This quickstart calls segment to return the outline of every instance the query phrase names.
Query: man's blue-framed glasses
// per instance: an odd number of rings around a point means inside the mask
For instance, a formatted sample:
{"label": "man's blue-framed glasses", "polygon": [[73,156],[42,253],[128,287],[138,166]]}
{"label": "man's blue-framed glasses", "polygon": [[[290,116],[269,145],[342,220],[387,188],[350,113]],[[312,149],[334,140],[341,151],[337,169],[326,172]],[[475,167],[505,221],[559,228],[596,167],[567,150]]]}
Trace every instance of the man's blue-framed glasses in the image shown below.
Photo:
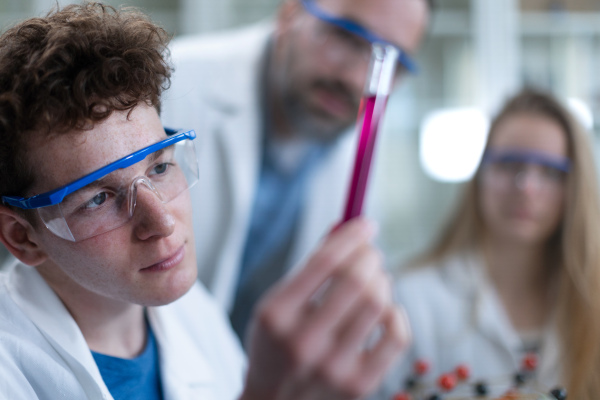
{"label": "man's blue-framed glasses", "polygon": [[2,196],[2,203],[24,209],[36,209],[47,228],[59,237],[75,242],[93,237],[117,228],[128,222],[134,214],[138,190],[150,190],[164,203],[170,202],[198,182],[198,166],[194,144],[196,133],[192,130],[185,132],[176,132],[165,128],[168,138],[139,150],[68,184],[47,192],[26,198],[10,196]]}
{"label": "man's blue-framed glasses", "polygon": [[[350,44],[352,48],[363,53],[364,58],[368,60],[371,54],[370,44],[379,43],[394,46],[399,52],[398,61],[402,67],[412,73],[416,73],[419,69],[413,59],[402,49],[398,48],[398,46],[382,38],[354,21],[332,15],[319,8],[316,4],[315,0],[301,0],[302,5],[307,12],[317,18],[339,29],[343,32],[352,34],[357,39],[369,44],[369,46],[354,45]],[[337,33],[339,44],[350,42]],[[330,32],[330,36],[336,36],[336,32]]]}

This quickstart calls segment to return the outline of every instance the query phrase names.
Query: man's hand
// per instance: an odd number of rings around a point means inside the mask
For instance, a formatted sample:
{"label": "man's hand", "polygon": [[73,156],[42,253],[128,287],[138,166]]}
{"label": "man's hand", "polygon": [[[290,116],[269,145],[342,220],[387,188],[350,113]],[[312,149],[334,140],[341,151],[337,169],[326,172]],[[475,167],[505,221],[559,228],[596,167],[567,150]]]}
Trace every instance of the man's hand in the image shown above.
{"label": "man's hand", "polygon": [[345,224],[330,234],[299,272],[278,283],[257,304],[248,338],[249,368],[242,400],[325,399],[355,399],[367,395],[378,386],[386,371],[409,340],[410,335],[407,319],[392,303],[390,285],[381,265],[381,256],[370,243],[375,231],[366,220],[356,219]]}

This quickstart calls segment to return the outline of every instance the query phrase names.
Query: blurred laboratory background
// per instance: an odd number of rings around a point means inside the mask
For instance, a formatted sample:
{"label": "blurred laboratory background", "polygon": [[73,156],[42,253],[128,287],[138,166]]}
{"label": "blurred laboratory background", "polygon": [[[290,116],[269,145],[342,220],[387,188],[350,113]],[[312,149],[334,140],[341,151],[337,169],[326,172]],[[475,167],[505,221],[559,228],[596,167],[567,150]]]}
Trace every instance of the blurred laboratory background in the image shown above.
{"label": "blurred laboratory background", "polygon": [[[390,99],[376,156],[377,164],[371,185],[377,186],[381,195],[371,201],[378,205],[381,230],[381,244],[391,266],[397,266],[430,243],[456,200],[461,184],[472,175],[481,153],[489,117],[506,97],[522,85],[534,85],[551,91],[570,105],[593,136],[596,148],[600,143],[600,36],[600,0],[438,0],[429,36],[417,58],[420,66],[419,75],[408,77]],[[280,0],[104,0],[115,7],[126,4],[140,7],[175,36],[221,30],[267,19],[272,16]],[[0,31],[24,18],[43,14],[55,4],[65,5],[72,2],[61,0],[0,0]]]}

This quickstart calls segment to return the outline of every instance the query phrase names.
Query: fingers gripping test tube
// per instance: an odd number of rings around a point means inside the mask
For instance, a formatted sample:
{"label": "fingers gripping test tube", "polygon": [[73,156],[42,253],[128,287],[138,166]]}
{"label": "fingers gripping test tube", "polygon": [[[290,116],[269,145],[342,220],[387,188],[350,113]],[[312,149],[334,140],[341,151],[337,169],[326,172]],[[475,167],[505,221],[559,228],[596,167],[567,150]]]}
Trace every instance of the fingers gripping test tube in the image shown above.
{"label": "fingers gripping test tube", "polygon": [[368,75],[359,109],[356,126],[359,131],[359,137],[353,172],[342,223],[361,215],[369,175],[372,157],[380,122],[384,113],[394,77],[399,51],[392,45],[380,43],[373,43]]}

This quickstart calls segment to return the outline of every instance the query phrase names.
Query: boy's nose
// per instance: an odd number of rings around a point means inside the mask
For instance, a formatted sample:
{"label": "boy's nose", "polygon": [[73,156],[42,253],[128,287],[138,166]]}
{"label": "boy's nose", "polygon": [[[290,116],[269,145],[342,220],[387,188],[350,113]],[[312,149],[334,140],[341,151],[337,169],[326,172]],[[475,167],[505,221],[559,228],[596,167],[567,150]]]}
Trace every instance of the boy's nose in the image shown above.
{"label": "boy's nose", "polygon": [[133,216],[137,202],[138,192],[138,188],[141,184],[151,191],[163,203],[165,203],[160,193],[156,188],[152,182],[146,177],[141,176],[134,179],[131,183],[129,193],[130,193],[129,200],[129,210],[130,216]]}
{"label": "boy's nose", "polygon": [[145,178],[140,178],[135,180],[132,186],[132,213],[135,225],[134,230],[137,237],[142,240],[146,240],[152,237],[166,237],[173,233],[175,225],[175,220],[168,208],[162,197],[151,182]]}

